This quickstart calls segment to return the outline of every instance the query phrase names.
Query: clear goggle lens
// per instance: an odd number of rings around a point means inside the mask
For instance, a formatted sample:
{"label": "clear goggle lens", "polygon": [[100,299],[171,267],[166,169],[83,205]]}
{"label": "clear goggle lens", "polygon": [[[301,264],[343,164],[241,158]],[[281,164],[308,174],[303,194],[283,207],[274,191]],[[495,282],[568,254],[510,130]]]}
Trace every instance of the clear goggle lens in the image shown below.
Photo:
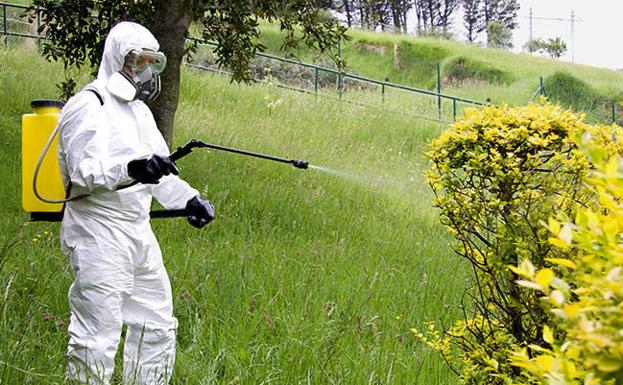
{"label": "clear goggle lens", "polygon": [[163,72],[166,66],[166,56],[162,52],[144,51],[131,51],[127,57],[126,63],[131,67],[132,71],[138,74],[147,68],[150,67],[153,74],[157,75]]}

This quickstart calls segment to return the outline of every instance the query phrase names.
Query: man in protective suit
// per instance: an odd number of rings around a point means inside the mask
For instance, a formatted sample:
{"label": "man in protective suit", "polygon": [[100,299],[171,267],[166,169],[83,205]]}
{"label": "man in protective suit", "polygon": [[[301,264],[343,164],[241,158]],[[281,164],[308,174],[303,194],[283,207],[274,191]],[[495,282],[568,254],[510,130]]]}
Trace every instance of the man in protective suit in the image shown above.
{"label": "man in protective suit", "polygon": [[158,75],[164,68],[167,58],[158,51],[160,45],[147,29],[136,23],[122,22],[112,28],[107,38],[97,79],[68,101],[59,118],[59,163],[64,182],[72,196],[86,195],[66,204],[61,229],[61,246],[73,269],[74,281],[69,291],[71,318],[69,327],[68,374],[71,383],[108,384],[114,369],[114,359],[120,339],[123,324],[127,325],[124,352],[124,380],[126,384],[168,384],[174,363],[177,320],[173,317],[171,288],[160,250],[149,223],[149,212],[153,196],[167,209],[188,209],[188,221],[196,227],[202,227],[214,218],[214,209],[208,201],[201,199],[198,192],[177,176],[177,168],[168,158],[169,150],[155,123],[151,112],[144,102],[157,96],[160,84]]}

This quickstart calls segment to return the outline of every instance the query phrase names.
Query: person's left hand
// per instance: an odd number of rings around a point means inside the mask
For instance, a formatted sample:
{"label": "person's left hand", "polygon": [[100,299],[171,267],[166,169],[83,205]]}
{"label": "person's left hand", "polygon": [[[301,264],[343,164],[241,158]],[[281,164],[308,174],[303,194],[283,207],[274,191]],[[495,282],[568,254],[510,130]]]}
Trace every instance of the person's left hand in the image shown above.
{"label": "person's left hand", "polygon": [[189,216],[187,218],[188,222],[193,226],[197,228],[201,228],[206,225],[212,220],[214,219],[214,208],[212,204],[207,200],[201,199],[198,195],[188,201],[185,209],[189,212]]}

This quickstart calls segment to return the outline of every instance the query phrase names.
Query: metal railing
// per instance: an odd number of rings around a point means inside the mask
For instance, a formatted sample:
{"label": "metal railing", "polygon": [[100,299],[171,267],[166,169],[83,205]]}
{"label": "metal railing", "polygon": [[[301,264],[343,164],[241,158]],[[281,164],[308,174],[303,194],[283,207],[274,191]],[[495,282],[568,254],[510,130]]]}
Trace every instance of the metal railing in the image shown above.
{"label": "metal railing", "polygon": [[[336,79],[335,86],[335,93],[338,99],[343,99],[346,89],[346,83],[349,81],[362,83],[377,89],[378,95],[382,103],[386,102],[389,94],[393,91],[401,91],[407,94],[423,96],[434,102],[438,113],[438,119],[429,118],[432,120],[444,121],[442,118],[442,111],[451,111],[453,121],[459,113],[459,107],[462,105],[479,106],[484,106],[486,103],[446,94],[440,92],[440,79],[438,79],[438,92],[426,90],[395,83],[369,78],[358,74],[341,71],[337,69],[290,59],[260,52],[258,52],[255,57],[276,61],[280,63],[299,67],[307,69],[312,72],[313,86],[312,90],[281,84],[282,87],[316,95],[320,94],[322,88],[320,85],[320,79],[324,74],[328,74],[332,76]],[[221,73],[227,72],[213,66],[192,63],[189,63],[192,67]],[[216,43],[192,37],[187,37],[188,40],[200,45],[204,45],[210,47],[216,47]],[[444,102],[447,107],[444,109]],[[361,103],[356,104],[365,105]]]}
{"label": "metal railing", "polygon": [[[27,32],[16,31],[10,28],[10,22],[17,24],[27,25],[30,30],[30,25],[32,24],[23,20],[22,15],[25,10],[29,9],[29,6],[24,5],[0,2],[0,7],[2,7],[3,23],[2,33],[4,36],[4,45],[6,49],[8,46],[8,37],[12,36],[24,38],[31,38],[39,40],[41,39],[45,39],[45,36],[40,35],[38,32],[41,25],[41,19],[38,13],[36,17],[37,25],[37,34],[34,34]],[[19,10],[18,18],[11,17],[14,15],[9,15],[9,10]]]}

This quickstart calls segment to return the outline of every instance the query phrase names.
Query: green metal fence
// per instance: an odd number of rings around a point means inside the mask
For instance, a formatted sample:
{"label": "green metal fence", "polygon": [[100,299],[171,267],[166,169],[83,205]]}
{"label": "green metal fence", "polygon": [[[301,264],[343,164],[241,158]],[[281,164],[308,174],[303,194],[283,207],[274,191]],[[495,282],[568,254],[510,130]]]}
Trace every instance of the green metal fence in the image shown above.
{"label": "green metal fence", "polygon": [[[439,86],[436,92],[370,78],[321,65],[303,62],[264,53],[256,53],[257,58],[251,69],[256,80],[264,81],[282,87],[319,96],[333,97],[340,100],[358,105],[375,106],[381,105],[386,109],[418,116],[426,119],[444,122],[452,121],[466,106],[481,106],[485,104],[480,102],[441,93]],[[205,50],[199,49],[197,54],[187,63],[194,68],[221,73],[225,72],[214,63],[214,57],[210,56],[215,43],[191,37],[187,38]],[[436,112],[433,117],[430,112]]]}
{"label": "green metal fence", "polygon": [[18,38],[26,38],[39,40],[44,38],[44,36],[39,35],[38,31],[41,24],[41,20],[38,14],[36,18],[36,24],[31,24],[24,16],[24,12],[30,7],[22,5],[0,2],[0,6],[2,9],[2,17],[3,23],[2,28],[3,42],[5,49],[12,45],[11,37]]}

